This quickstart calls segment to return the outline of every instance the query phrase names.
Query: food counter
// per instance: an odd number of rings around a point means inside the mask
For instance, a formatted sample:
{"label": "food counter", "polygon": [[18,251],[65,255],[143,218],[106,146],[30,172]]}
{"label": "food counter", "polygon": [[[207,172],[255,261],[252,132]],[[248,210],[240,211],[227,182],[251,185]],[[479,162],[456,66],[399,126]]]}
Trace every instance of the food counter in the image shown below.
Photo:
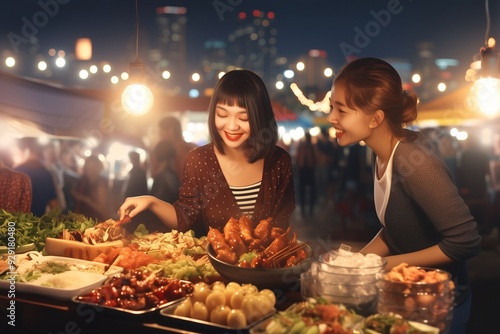
{"label": "food counter", "polygon": [[[102,223],[74,234],[82,240],[63,240],[57,235],[46,235],[42,248],[15,255],[9,254],[0,267],[0,309],[2,320],[0,327],[2,333],[181,333],[247,333],[251,334],[288,332],[295,327],[306,327],[316,333],[341,329],[340,333],[378,333],[370,326],[389,322],[393,325],[409,329],[422,328],[418,333],[431,334],[444,333],[452,315],[454,286],[446,272],[402,265],[381,276],[386,260],[374,254],[365,255],[342,248],[331,251],[322,241],[310,242],[299,241],[294,231],[273,230],[264,220],[252,232],[245,221],[230,219],[231,228],[223,231],[211,229],[206,236],[197,239],[192,232],[149,233],[142,225],[133,236],[124,237],[115,221]],[[410,313],[425,313],[423,320],[436,323],[442,329],[418,323],[419,319],[406,319],[391,312],[406,313],[409,300],[414,306]],[[228,238],[223,234],[245,228],[247,240],[228,246],[238,235]],[[385,314],[377,314],[377,296],[384,296]],[[430,277],[429,281],[408,281],[407,273],[412,277]],[[398,278],[396,283],[392,281],[391,275]],[[111,244],[119,240],[121,245]],[[239,246],[240,254],[235,253]]]}
{"label": "food counter", "polygon": [[[90,333],[110,333],[110,325],[115,333],[199,333],[208,334],[204,332],[197,332],[196,324],[183,328],[176,326],[169,326],[168,319],[164,319],[159,310],[150,313],[140,314],[120,314],[107,312],[103,307],[79,304],[73,301],[62,300],[25,292],[15,292],[15,298],[8,298],[8,290],[0,289],[0,316],[2,320],[0,328],[1,333]],[[276,310],[284,310],[292,304],[301,301],[300,290],[282,292],[276,291],[277,300],[276,305]],[[15,303],[15,332],[7,323],[8,308],[13,299]]]}

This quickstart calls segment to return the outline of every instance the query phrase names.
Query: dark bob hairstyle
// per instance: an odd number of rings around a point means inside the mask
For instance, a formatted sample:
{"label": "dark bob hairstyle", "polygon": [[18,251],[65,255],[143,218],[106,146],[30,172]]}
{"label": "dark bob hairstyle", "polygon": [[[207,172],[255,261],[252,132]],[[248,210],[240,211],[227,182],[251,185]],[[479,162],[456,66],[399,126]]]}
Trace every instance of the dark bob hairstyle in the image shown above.
{"label": "dark bob hairstyle", "polygon": [[278,138],[278,134],[277,125],[267,89],[261,78],[256,74],[248,70],[232,70],[224,75],[218,82],[215,87],[213,95],[210,102],[208,112],[209,112],[208,125],[211,140],[219,151],[224,155],[223,141],[218,132],[215,125],[215,112],[217,104],[225,104],[231,106],[237,106],[247,110],[250,127],[250,138],[245,142],[244,147],[248,161],[251,163],[263,158],[272,152],[275,148]]}

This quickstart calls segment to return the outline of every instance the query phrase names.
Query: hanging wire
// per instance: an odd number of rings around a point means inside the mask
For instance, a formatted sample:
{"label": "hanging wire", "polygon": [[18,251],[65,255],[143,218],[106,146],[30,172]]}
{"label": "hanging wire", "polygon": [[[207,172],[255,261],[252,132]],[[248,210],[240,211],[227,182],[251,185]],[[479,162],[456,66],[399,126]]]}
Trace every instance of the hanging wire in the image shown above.
{"label": "hanging wire", "polygon": [[[138,7],[138,0],[135,1],[136,7],[136,58],[139,58],[138,49],[139,51],[139,24]],[[485,0],[487,1],[489,0]]]}
{"label": "hanging wire", "polygon": [[488,41],[490,28],[490,21],[489,4],[489,0],[485,0],[485,4],[486,20],[486,27],[485,38],[485,42],[486,46],[488,45]]}

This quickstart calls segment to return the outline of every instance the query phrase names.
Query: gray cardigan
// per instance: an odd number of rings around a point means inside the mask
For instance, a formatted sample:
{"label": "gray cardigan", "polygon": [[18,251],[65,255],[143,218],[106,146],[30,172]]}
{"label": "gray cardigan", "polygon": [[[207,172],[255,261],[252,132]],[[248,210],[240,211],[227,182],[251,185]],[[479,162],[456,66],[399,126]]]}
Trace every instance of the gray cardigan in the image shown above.
{"label": "gray cardigan", "polygon": [[460,196],[449,171],[444,162],[439,156],[435,144],[419,132],[415,132],[415,136],[411,136],[406,140],[400,142],[394,154],[391,191],[385,214],[385,226],[383,230],[383,234],[392,254],[399,254],[412,252],[433,246],[437,244],[446,255],[456,262],[440,268],[451,272],[459,290],[464,289],[469,285],[466,260],[478,254],[481,247],[481,238],[478,232],[476,220],[471,215],[468,207]]}

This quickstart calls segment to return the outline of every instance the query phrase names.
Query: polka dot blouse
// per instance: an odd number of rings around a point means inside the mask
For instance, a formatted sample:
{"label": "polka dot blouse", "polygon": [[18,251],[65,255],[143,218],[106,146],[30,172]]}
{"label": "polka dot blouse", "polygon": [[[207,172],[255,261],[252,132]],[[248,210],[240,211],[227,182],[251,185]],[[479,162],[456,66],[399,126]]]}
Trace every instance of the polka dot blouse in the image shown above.
{"label": "polka dot blouse", "polygon": [[[194,229],[197,235],[206,234],[209,227],[222,229],[230,218],[240,219],[242,213],[234,196],[224,176],[215,154],[212,143],[191,150],[185,161],[184,172],[179,198],[174,204],[178,219],[178,230],[183,231]],[[272,217],[272,225],[283,227],[289,227],[289,218],[295,207],[295,199],[291,159],[288,153],[282,148],[277,146],[271,155],[265,158],[263,177],[259,193],[256,200],[254,214],[252,220],[254,226],[262,220]]]}

